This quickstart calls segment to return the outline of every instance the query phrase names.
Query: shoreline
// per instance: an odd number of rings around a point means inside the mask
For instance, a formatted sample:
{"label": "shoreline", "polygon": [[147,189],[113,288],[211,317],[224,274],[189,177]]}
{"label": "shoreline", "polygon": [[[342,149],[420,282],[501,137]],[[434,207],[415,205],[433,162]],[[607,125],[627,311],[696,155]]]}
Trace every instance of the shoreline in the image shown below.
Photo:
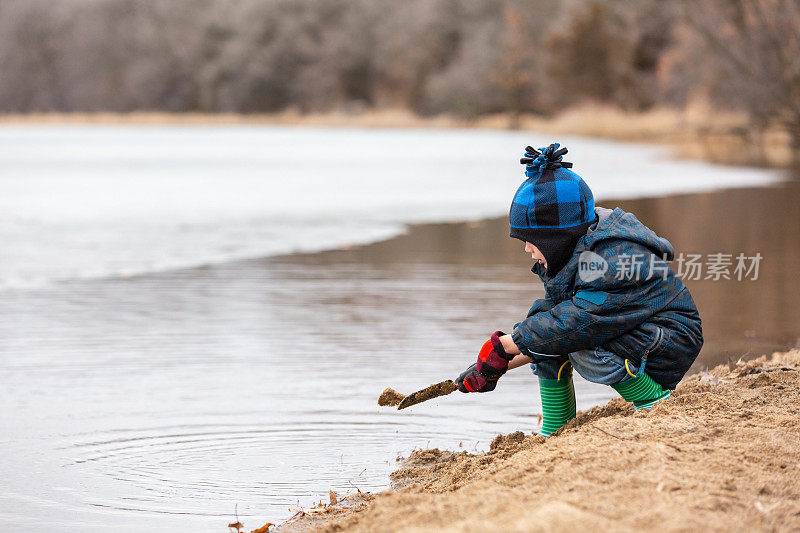
{"label": "shoreline", "polygon": [[178,126],[270,125],[274,126],[427,129],[464,129],[517,130],[556,135],[568,135],[667,146],[672,149],[676,157],[699,160],[717,164],[786,169],[791,163],[788,132],[774,128],[758,132],[751,131],[744,116],[730,111],[721,112],[701,104],[694,104],[682,109],[659,108],[642,112],[628,112],[606,105],[586,103],[568,109],[550,118],[526,114],[515,117],[505,114],[492,114],[469,120],[450,115],[423,117],[403,109],[388,109],[351,112],[302,113],[294,109],[270,114],[262,114],[137,111],[127,113],[99,112],[0,114],[0,128],[9,126],[74,125]]}
{"label": "shoreline", "polygon": [[800,426],[797,407],[800,396],[800,349],[731,365],[722,365],[682,382],[668,401],[656,405],[651,411],[635,411],[619,397],[606,405],[579,412],[577,418],[548,439],[519,432],[496,436],[489,451],[483,454],[457,453],[437,450],[417,450],[392,474],[393,488],[370,496],[359,494],[347,501],[349,508],[330,506],[326,512],[302,515],[279,526],[275,531],[398,531],[498,529],[506,531],[556,530],[563,531],[601,526],[621,531],[710,529],[714,531],[737,530],[793,530],[800,526],[800,513],[795,504],[800,495],[800,451],[794,446]]}

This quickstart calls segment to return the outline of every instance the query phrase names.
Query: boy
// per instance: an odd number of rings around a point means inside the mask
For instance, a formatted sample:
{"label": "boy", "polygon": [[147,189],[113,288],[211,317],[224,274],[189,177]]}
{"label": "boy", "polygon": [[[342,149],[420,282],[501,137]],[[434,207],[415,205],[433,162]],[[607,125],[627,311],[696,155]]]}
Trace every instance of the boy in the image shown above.
{"label": "boy", "polygon": [[591,190],[562,158],[568,151],[555,143],[538,151],[528,146],[521,163],[526,164],[526,179],[516,192],[509,212],[510,236],[525,242],[525,250],[536,262],[531,270],[541,278],[547,295],[535,302],[522,322],[516,324],[511,335],[497,330],[479,351],[478,360],[456,379],[461,392],[486,392],[494,390],[498,379],[509,369],[529,363],[539,380],[543,414],[541,435],[549,436],[575,416],[575,399],[572,381],[572,367],[588,381],[609,385],[638,409],[647,408],[668,397],[696,358],[703,343],[700,317],[689,291],[668,265],[674,254],[671,244],[638,221],[635,216],[620,209],[595,208]]}

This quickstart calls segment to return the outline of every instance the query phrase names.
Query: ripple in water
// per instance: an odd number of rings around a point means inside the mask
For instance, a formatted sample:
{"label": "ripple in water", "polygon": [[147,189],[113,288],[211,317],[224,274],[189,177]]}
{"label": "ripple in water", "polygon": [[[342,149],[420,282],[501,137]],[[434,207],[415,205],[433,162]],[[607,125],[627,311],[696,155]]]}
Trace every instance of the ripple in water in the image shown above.
{"label": "ripple in water", "polygon": [[[9,436],[0,449],[14,460],[0,463],[0,479],[9,480],[0,494],[0,526],[25,523],[46,530],[73,531],[179,529],[215,530],[226,525],[236,509],[248,528],[290,517],[290,505],[311,505],[332,491],[377,491],[387,487],[398,456],[406,456],[415,448],[484,449],[497,432],[537,429],[538,394],[532,374],[522,369],[504,379],[502,395],[450,395],[400,412],[376,406],[377,397],[387,385],[408,392],[456,374],[473,359],[488,323],[513,323],[519,312],[504,302],[524,291],[537,294],[526,269],[509,279],[506,267],[427,264],[390,267],[367,264],[320,264],[273,260],[155,274],[123,280],[76,281],[34,290],[0,291],[1,309],[14,309],[0,317],[0,366],[5,380],[0,399]],[[610,390],[599,394],[581,381],[576,384],[583,406],[608,399]]]}

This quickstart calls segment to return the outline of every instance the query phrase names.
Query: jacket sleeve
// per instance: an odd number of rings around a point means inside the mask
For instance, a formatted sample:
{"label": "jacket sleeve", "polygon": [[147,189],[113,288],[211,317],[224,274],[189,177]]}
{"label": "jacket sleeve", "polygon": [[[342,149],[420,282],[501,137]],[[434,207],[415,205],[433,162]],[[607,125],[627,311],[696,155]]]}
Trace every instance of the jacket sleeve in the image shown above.
{"label": "jacket sleeve", "polygon": [[550,298],[546,296],[545,298],[539,299],[535,301],[527,313],[527,318],[537,313],[544,311],[549,311],[556,305]]}
{"label": "jacket sleeve", "polygon": [[[613,241],[594,251],[607,260],[608,267],[603,275],[592,281],[584,282],[577,275],[572,298],[551,307],[531,314],[514,328],[512,338],[523,354],[531,356],[545,354],[557,356],[600,346],[639,325],[658,311],[657,304],[651,297],[656,291],[661,278],[657,275],[650,276],[650,258],[652,254],[648,249],[627,241]],[[634,272],[619,263],[619,255],[639,256],[638,267]]]}
{"label": "jacket sleeve", "polygon": [[[531,317],[537,313],[550,310],[556,305],[547,295],[545,298],[537,299],[533,304],[527,313],[527,317]],[[523,351],[522,353],[536,359],[547,358],[549,354],[540,353],[536,353],[529,351],[525,352]],[[519,328],[522,323],[521,322],[514,324],[513,330]]]}

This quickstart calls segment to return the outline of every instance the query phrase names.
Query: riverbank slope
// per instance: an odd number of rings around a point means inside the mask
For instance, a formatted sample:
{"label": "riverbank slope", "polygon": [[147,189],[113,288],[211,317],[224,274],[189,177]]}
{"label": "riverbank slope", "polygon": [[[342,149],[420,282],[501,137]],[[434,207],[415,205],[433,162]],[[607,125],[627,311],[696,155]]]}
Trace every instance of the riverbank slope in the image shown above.
{"label": "riverbank slope", "polygon": [[350,509],[332,510],[324,514],[300,518],[281,527],[280,531],[316,530],[321,531],[564,531],[603,528],[617,531],[756,530],[786,531],[800,529],[800,448],[800,349],[733,365],[724,365],[685,380],[669,400],[648,411],[633,412],[631,406],[619,398],[604,406],[585,411],[549,440],[521,432],[497,437],[486,454],[455,453],[433,449],[414,452],[392,476],[395,489],[367,497]]}

